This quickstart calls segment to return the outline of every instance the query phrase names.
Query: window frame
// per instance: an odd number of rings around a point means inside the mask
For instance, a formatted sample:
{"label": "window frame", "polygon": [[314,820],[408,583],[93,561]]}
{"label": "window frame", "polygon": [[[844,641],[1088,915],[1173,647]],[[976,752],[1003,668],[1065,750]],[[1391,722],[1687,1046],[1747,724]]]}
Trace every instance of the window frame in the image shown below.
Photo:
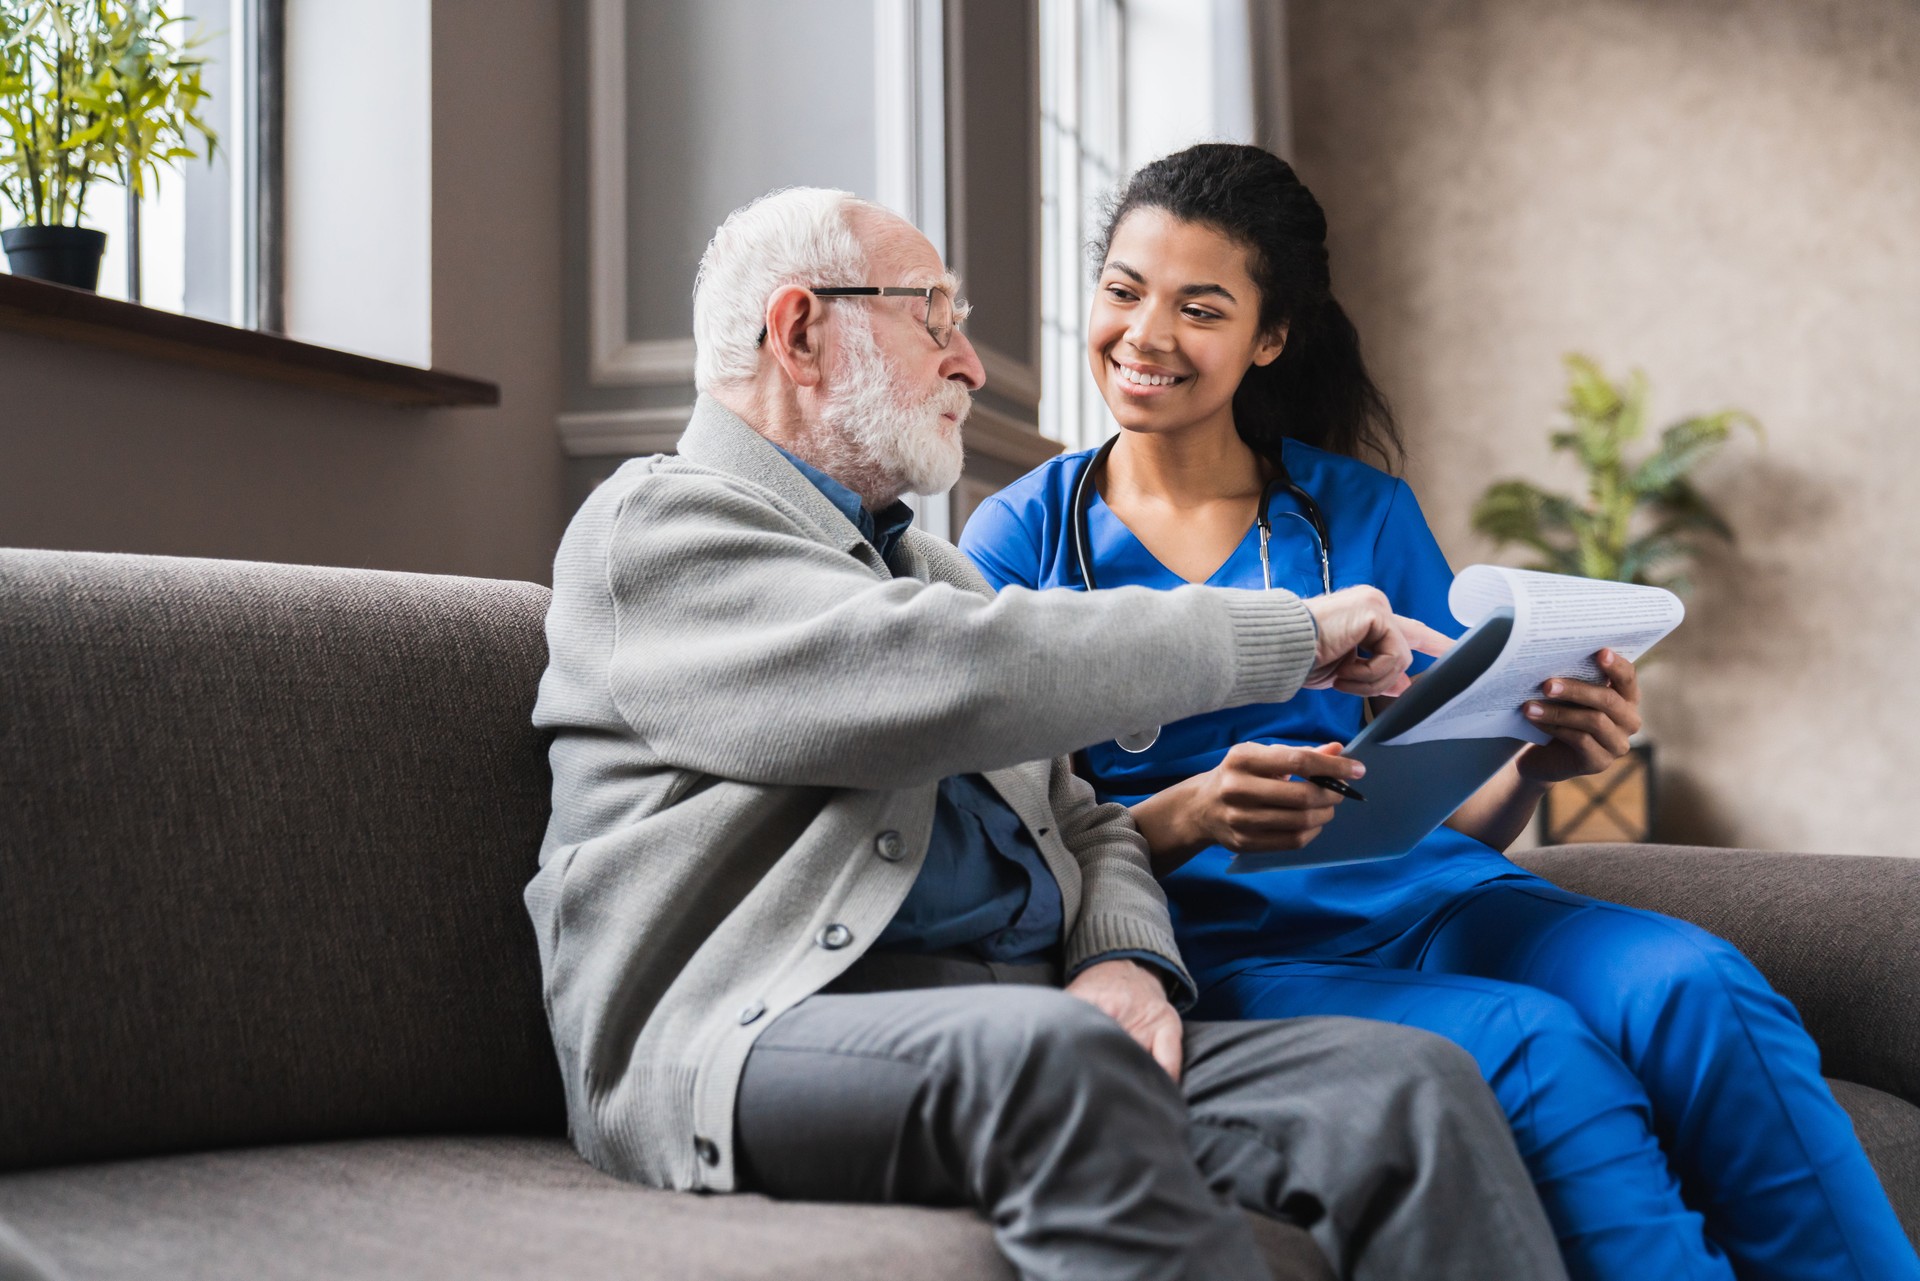
{"label": "window frame", "polygon": [[1117,429],[1084,364],[1085,328],[1094,280],[1085,254],[1098,230],[1100,207],[1124,178],[1127,27],[1127,0],[1043,0],[1041,33],[1042,231],[1042,289],[1041,312],[1043,389],[1039,408],[1041,433],[1075,450],[1093,447]]}

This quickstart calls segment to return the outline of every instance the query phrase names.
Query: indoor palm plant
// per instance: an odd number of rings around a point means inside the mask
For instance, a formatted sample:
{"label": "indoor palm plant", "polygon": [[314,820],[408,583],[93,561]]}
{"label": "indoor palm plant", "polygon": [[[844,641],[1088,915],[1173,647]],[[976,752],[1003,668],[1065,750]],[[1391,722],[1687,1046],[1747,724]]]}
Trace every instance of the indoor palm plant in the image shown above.
{"label": "indoor palm plant", "polygon": [[202,81],[203,60],[172,30],[183,20],[169,15],[159,0],[0,0],[0,195],[25,224],[0,233],[13,271],[91,289],[96,285],[105,234],[80,227],[89,191],[100,182],[126,187],[131,202],[144,195],[164,165],[212,152],[218,140],[200,113],[208,96]]}
{"label": "indoor palm plant", "polygon": [[[1693,468],[1719,449],[1739,425],[1760,429],[1754,417],[1736,408],[1685,418],[1662,429],[1657,446],[1637,459],[1629,458],[1629,447],[1645,434],[1647,382],[1638,370],[1616,384],[1586,355],[1565,356],[1569,377],[1565,425],[1551,433],[1552,448],[1572,452],[1587,476],[1585,499],[1549,492],[1521,479],[1495,481],[1472,510],[1472,527],[1504,547],[1515,543],[1530,549],[1536,558],[1529,568],[1596,579],[1656,585],[1684,593],[1689,587],[1685,569],[1706,540],[1732,541],[1732,530],[1689,479]],[[1557,785],[1542,811],[1547,840],[1648,839],[1652,804],[1650,745],[1639,741],[1633,753],[1604,774]]]}
{"label": "indoor palm plant", "polygon": [[1502,546],[1518,543],[1534,551],[1538,560],[1529,568],[1602,580],[1658,585],[1685,593],[1688,585],[1683,566],[1698,551],[1701,538],[1732,540],[1732,530],[1690,482],[1689,472],[1724,443],[1737,425],[1759,426],[1750,415],[1735,408],[1684,419],[1663,429],[1657,448],[1636,462],[1628,460],[1627,447],[1644,434],[1647,383],[1637,370],[1622,384],[1613,383],[1588,356],[1571,354],[1564,358],[1569,372],[1566,427],[1551,433],[1552,448],[1573,452],[1588,477],[1586,501],[1544,491],[1527,481],[1511,479],[1493,483],[1472,512],[1473,527]]}

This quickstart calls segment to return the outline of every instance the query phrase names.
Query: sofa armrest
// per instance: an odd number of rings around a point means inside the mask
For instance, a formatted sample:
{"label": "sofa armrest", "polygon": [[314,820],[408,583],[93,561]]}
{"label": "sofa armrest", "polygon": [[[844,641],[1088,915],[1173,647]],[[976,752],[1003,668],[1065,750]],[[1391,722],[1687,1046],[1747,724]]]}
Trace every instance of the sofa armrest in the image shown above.
{"label": "sofa armrest", "polygon": [[1568,890],[1681,918],[1732,942],[1748,956],[1778,991],[1793,1002],[1821,1050],[1825,1074],[1881,1089],[1920,1105],[1920,878],[1920,859],[1783,853],[1681,846],[1595,844],[1546,848],[1519,854],[1514,861]]}

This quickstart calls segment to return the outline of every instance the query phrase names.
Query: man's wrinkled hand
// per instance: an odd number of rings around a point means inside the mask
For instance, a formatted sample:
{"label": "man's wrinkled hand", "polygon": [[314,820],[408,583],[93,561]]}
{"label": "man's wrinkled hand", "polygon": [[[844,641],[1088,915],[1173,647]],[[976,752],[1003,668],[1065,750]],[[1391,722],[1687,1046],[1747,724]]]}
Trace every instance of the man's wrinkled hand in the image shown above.
{"label": "man's wrinkled hand", "polygon": [[1415,652],[1438,657],[1454,644],[1449,638],[1417,620],[1394,614],[1386,596],[1376,588],[1357,585],[1304,601],[1318,628],[1315,664],[1304,685],[1311,689],[1331,688],[1360,696],[1399,695],[1411,683],[1407,673]]}
{"label": "man's wrinkled hand", "polygon": [[1168,1000],[1158,973],[1132,960],[1118,959],[1096,963],[1081,971],[1065,988],[1066,992],[1090,1004],[1112,1018],[1165,1069],[1175,1081],[1180,1080],[1183,1048],[1183,1028],[1178,1014]]}

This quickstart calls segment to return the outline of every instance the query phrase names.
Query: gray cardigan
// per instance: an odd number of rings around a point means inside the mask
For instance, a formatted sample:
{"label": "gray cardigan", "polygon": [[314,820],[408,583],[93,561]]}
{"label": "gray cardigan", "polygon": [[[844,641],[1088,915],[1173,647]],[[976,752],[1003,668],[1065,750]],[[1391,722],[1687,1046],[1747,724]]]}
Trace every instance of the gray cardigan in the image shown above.
{"label": "gray cardigan", "polygon": [[1062,756],[1090,742],[1220,707],[1290,698],[1313,663],[1314,627],[1293,595],[1203,588],[993,593],[961,553],[940,539],[910,530],[889,568],[849,521],[765,439],[718,403],[702,397],[676,456],[631,460],[597,489],[574,518],[558,552],[536,723],[552,730],[553,809],[537,875],[526,890],[576,1147],[611,1174],[677,1189],[731,1190],[733,1099],[751,1042],[773,1019],[841,974],[885,928],[913,884],[927,847],[939,779],[982,772],[1030,830],[1063,892],[1067,965],[1120,948],[1152,952],[1179,966],[1164,901],[1125,809],[1097,804]]}

